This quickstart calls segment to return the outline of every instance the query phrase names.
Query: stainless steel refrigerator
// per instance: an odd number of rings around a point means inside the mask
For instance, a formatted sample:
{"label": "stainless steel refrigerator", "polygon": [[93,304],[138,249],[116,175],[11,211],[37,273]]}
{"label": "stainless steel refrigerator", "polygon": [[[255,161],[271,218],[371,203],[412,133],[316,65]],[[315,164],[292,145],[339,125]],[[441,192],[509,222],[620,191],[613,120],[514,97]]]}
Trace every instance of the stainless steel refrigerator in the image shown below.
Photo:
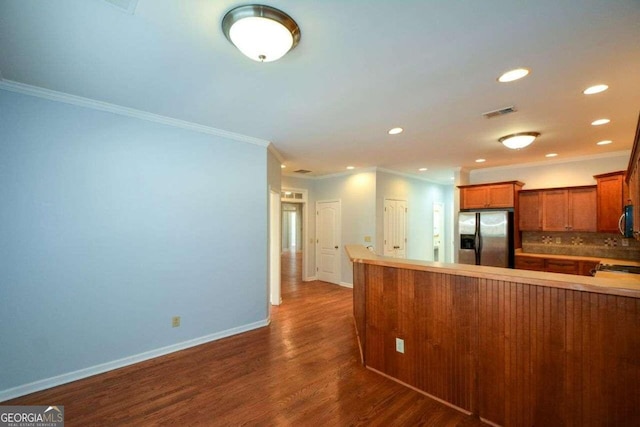
{"label": "stainless steel refrigerator", "polygon": [[487,210],[485,211],[468,211],[459,213],[459,226],[460,242],[458,263],[470,264],[514,268],[514,242],[513,211],[499,211]]}

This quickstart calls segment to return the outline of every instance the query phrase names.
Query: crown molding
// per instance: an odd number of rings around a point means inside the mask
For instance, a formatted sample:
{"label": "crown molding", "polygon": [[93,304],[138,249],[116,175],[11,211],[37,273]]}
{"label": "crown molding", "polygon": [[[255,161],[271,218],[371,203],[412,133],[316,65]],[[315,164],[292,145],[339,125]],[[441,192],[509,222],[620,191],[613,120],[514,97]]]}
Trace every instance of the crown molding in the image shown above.
{"label": "crown molding", "polygon": [[269,150],[280,163],[281,164],[285,163],[283,156],[279,152],[275,147],[275,146],[273,143],[269,142],[267,146],[268,152]]}
{"label": "crown molding", "polygon": [[10,80],[0,80],[0,89],[46,99],[61,102],[95,110],[102,111],[162,124],[206,134],[212,135],[240,142],[248,143],[264,147],[269,147],[270,141],[223,130],[186,121],[172,118],[134,109],[78,96],[17,82]]}
{"label": "crown molding", "polygon": [[588,155],[574,157],[558,159],[558,158],[549,159],[545,161],[539,161],[514,165],[497,166],[488,168],[479,168],[468,170],[472,174],[490,171],[509,170],[540,166],[545,166],[557,164],[572,163],[590,160],[594,160],[615,157],[621,157],[623,156],[627,158],[630,154],[630,150],[623,150],[619,151]]}
{"label": "crown molding", "polygon": [[440,182],[421,176],[403,172],[400,172],[384,168],[377,168],[377,171],[383,172],[407,178],[414,179],[427,182],[438,185],[452,185],[452,183],[444,183]]}

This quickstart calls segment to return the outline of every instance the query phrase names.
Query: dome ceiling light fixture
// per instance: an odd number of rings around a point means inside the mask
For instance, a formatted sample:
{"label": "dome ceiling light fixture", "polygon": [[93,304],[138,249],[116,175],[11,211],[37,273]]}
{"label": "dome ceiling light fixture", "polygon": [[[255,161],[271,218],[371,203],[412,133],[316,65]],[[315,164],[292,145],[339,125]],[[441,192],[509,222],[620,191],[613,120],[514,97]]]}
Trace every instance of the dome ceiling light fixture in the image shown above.
{"label": "dome ceiling light fixture", "polygon": [[513,149],[520,149],[525,147],[531,144],[541,133],[535,132],[521,132],[501,137],[498,141],[508,148]]}
{"label": "dome ceiling light fixture", "polygon": [[262,5],[244,5],[233,9],[226,13],[222,21],[222,29],[227,39],[245,55],[258,62],[270,62],[275,61],[283,56],[297,45],[300,40],[300,29],[296,22],[287,14],[277,9]]}

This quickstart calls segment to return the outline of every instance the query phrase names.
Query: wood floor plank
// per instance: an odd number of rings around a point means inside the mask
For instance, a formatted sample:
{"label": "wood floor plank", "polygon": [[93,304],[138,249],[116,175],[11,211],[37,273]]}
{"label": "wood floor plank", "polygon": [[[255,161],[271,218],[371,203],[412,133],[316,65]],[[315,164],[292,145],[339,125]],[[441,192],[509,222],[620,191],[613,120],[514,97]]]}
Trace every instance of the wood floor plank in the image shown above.
{"label": "wood floor plank", "polygon": [[479,420],[461,413],[421,394],[364,368],[361,364],[354,326],[351,289],[321,282],[301,282],[300,253],[295,256],[285,252],[282,262],[282,305],[272,309],[270,326],[192,348],[2,403],[6,405],[64,405],[66,426],[92,426],[203,425],[212,426],[241,425],[410,426],[483,426]]}

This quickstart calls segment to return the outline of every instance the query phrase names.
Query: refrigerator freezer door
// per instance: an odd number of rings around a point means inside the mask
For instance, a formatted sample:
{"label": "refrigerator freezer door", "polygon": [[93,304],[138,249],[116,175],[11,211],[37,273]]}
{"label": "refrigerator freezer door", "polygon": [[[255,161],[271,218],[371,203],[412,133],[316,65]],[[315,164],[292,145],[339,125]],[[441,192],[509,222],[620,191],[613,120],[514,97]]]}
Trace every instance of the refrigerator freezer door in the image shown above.
{"label": "refrigerator freezer door", "polygon": [[459,220],[460,246],[458,252],[458,263],[476,265],[476,253],[475,246],[478,242],[476,234],[476,212],[461,212],[459,215]]}
{"label": "refrigerator freezer door", "polygon": [[493,212],[481,212],[480,219],[481,253],[480,255],[481,261],[481,265],[503,267],[509,267],[509,230],[508,232],[509,220],[508,213],[503,211],[497,211]]}

